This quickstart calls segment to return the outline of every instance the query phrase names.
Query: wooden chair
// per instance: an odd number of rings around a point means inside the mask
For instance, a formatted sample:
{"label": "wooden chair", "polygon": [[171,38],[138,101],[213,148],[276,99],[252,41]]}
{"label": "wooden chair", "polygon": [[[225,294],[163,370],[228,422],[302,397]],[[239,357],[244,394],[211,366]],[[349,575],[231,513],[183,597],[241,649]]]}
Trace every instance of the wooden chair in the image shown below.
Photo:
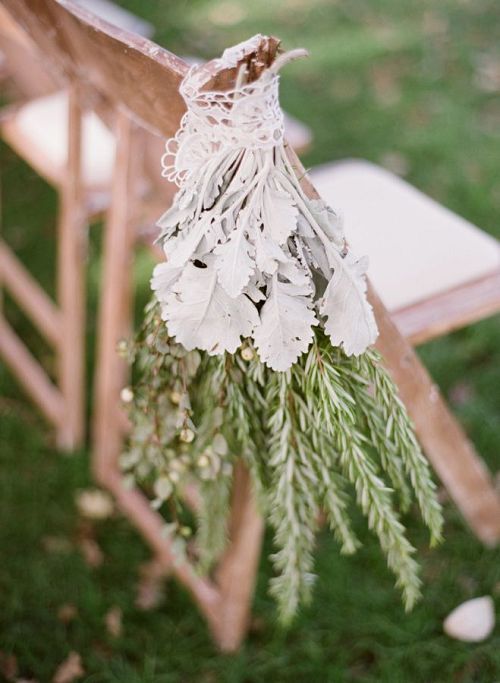
{"label": "wooden chair", "polygon": [[[59,194],[60,214],[59,242],[61,267],[58,272],[59,310],[50,301],[4,242],[0,243],[0,265],[4,273],[3,282],[54,347],[58,358],[59,376],[55,386],[8,326],[5,318],[0,318],[0,324],[5,328],[0,353],[43,412],[56,427],[58,445],[67,450],[81,444],[84,433],[83,412],[84,398],[83,365],[85,230],[109,205],[116,144],[110,112],[100,101],[96,107],[107,121],[109,126],[91,109],[97,102],[80,98],[81,110],[70,115],[70,90],[66,76],[50,68],[50,51],[43,53],[4,5],[0,9],[0,46],[6,57],[10,77],[15,83],[21,102],[0,112],[0,133],[5,141],[42,177],[54,187]],[[158,160],[163,152],[164,138],[144,129],[141,134],[142,173],[144,177],[136,217],[138,235],[151,236],[155,220],[173,194],[158,174]],[[152,26],[139,20],[107,0],[91,0],[92,9],[121,28],[128,26],[145,34],[151,34]],[[311,138],[310,129],[288,115],[286,123],[291,142],[298,151],[308,146]],[[65,250],[74,254],[70,259],[75,263],[79,253],[82,260],[75,268],[63,265],[69,262],[62,256]],[[78,160],[69,161],[68,149],[70,144],[78,147]],[[78,215],[80,228],[68,225]],[[77,5],[88,5],[78,0]],[[76,187],[69,191],[70,183]]]}
{"label": "wooden chair", "polygon": [[[116,145],[113,131],[69,87],[64,75],[47,67],[47,59],[5,5],[0,6],[0,47],[6,63],[5,75],[13,86],[19,102],[0,111],[0,133],[6,143],[44,179],[57,190],[59,203],[57,306],[52,302],[4,242],[0,240],[0,285],[6,287],[53,347],[57,355],[58,374],[56,383],[48,376],[1,315],[0,354],[45,415],[55,425],[57,444],[66,451],[82,444],[84,433],[84,381],[85,291],[86,233],[88,225],[108,206]],[[119,23],[150,34],[153,27],[106,0],[94,0],[95,9]]]}
{"label": "wooden chair", "polygon": [[3,59],[3,66],[2,77],[14,92],[9,92],[10,96],[14,95],[16,100],[21,100],[41,96],[57,89],[57,84],[37,57],[36,50],[29,37],[16,22],[5,6],[0,4],[0,49]]}
{"label": "wooden chair", "polygon": [[92,111],[84,111],[77,84],[66,89],[66,83],[43,67],[29,35],[15,22],[15,15],[2,5],[0,9],[0,35],[10,71],[23,97],[39,95],[25,104],[11,106],[3,110],[0,117],[0,133],[5,142],[57,191],[59,205],[58,228],[57,304],[52,301],[10,249],[4,240],[0,240],[0,285],[7,289],[55,351],[57,362],[57,377],[55,381],[47,374],[9,325],[4,316],[0,314],[0,354],[43,413],[55,425],[57,443],[62,449],[69,450],[82,444],[84,433],[84,396],[85,270],[87,229],[90,222],[102,211],[109,189],[115,154],[115,141],[108,128]]}
{"label": "wooden chair", "polygon": [[[138,489],[129,490],[123,487],[118,462],[121,445],[121,422],[118,397],[126,370],[116,353],[116,344],[130,326],[131,287],[128,273],[133,255],[134,219],[137,203],[142,126],[166,138],[176,131],[185,108],[177,88],[188,67],[183,61],[154,44],[117,30],[76,7],[67,0],[3,0],[33,38],[65,74],[77,96],[96,91],[104,97],[116,116],[117,157],[114,171],[111,202],[106,227],[96,382],[93,462],[96,479],[114,494],[121,508],[147,540],[161,562],[190,592],[207,621],[215,640],[222,650],[237,649],[246,631],[261,542],[263,523],[256,511],[247,470],[240,463],[235,472],[229,546],[212,577],[199,577],[188,561],[174,563],[171,542],[161,534],[163,520]],[[380,328],[379,346],[412,415],[427,454],[473,529],[484,542],[493,543],[500,537],[500,503],[486,471],[408,342],[397,329],[380,299],[372,292],[371,296]],[[236,69],[215,71],[211,87],[223,89],[234,83]],[[278,43],[272,39],[263,39],[258,53],[262,60],[272,60]],[[305,176],[304,189],[312,197],[315,191]],[[290,148],[289,155],[301,171],[300,163]]]}

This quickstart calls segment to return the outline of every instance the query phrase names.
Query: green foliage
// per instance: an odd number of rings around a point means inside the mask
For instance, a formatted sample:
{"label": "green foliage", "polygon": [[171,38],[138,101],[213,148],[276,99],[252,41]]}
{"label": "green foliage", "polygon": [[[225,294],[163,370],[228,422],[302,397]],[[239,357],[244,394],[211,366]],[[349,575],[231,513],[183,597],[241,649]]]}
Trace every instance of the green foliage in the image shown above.
{"label": "green foliage", "polygon": [[[189,511],[184,509],[185,489],[195,480],[202,483],[198,489],[201,504],[197,506],[198,524],[197,546],[201,568],[207,570],[225,547],[225,519],[228,506],[233,457],[229,456],[227,443],[222,433],[224,396],[224,374],[221,367],[215,366],[208,357],[202,358],[197,351],[188,352],[168,337],[154,303],[147,305],[144,325],[134,346],[122,350],[135,364],[138,379],[133,390],[128,389],[121,393],[128,406],[133,427],[126,451],[121,460],[130,485],[139,480],[153,496],[152,505],[158,509],[167,507],[165,533],[175,538],[174,549],[180,554],[187,552],[186,544],[192,533]],[[199,378],[194,391],[192,386],[194,378]]]}
{"label": "green foliage", "polygon": [[[249,467],[261,507],[273,529],[276,552],[271,556],[276,573],[271,583],[271,592],[277,600],[282,621],[289,622],[301,602],[309,599],[313,579],[315,542],[322,512],[345,554],[354,553],[360,544],[353,532],[349,507],[351,491],[376,536],[401,589],[406,607],[411,608],[419,596],[420,581],[412,547],[400,520],[393,491],[398,491],[404,510],[415,496],[434,543],[441,539],[442,517],[430,473],[394,384],[372,350],[357,358],[348,358],[339,348],[332,348],[326,336],[318,330],[310,350],[287,373],[276,373],[262,365],[248,342],[236,356],[215,357],[187,351],[170,339],[155,303],[148,305],[145,324],[132,355],[138,367],[139,379],[134,389],[130,412],[133,428],[129,448],[122,459],[127,472],[154,491],[153,505],[165,511],[167,532],[175,535],[178,552],[186,552],[185,538],[195,534],[201,569],[208,570],[224,549],[226,522],[230,497],[230,478],[236,456],[241,456]],[[196,481],[201,498],[197,525],[186,526],[183,496]]]}

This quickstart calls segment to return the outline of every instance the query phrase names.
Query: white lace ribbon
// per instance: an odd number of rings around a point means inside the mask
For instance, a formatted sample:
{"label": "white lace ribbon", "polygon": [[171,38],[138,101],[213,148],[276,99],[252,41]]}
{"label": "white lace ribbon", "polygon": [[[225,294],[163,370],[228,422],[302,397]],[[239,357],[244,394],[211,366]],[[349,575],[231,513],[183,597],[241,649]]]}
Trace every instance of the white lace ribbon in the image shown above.
{"label": "white lace ribbon", "polygon": [[255,82],[226,92],[204,91],[200,89],[199,66],[193,66],[181,85],[180,91],[187,105],[187,111],[181,122],[181,126],[175,137],[168,140],[166,144],[166,151],[162,158],[163,176],[180,187],[187,174],[194,173],[211,155],[236,149],[270,149],[284,142],[284,118],[279,103],[279,76],[268,72]]}

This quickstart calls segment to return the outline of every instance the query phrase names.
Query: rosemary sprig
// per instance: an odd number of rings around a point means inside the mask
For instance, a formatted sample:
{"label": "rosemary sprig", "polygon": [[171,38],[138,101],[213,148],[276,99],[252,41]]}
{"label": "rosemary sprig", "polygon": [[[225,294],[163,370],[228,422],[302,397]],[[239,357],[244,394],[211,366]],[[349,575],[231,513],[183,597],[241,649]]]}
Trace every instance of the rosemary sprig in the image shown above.
{"label": "rosemary sprig", "polygon": [[[154,492],[153,504],[166,516],[166,529],[177,537],[180,552],[186,552],[186,538],[192,535],[201,570],[208,571],[225,547],[232,470],[236,457],[242,457],[248,466],[261,509],[274,532],[276,551],[271,557],[276,571],[270,589],[277,601],[281,618],[285,623],[293,617],[301,601],[309,599],[313,580],[315,539],[322,511],[343,553],[354,553],[360,543],[352,529],[349,506],[353,497],[378,539],[408,609],[420,596],[420,581],[413,547],[407,538],[398,510],[406,511],[413,491],[434,544],[441,539],[442,516],[430,470],[417,441],[410,420],[393,384],[377,353],[371,349],[359,357],[348,357],[318,330],[309,351],[286,373],[273,372],[261,363],[248,340],[237,355],[214,356],[187,351],[169,337],[159,318],[158,306],[149,305],[144,327],[129,355],[136,363],[138,379],[129,394],[132,431],[123,464],[130,477]],[[183,490],[196,481],[201,502],[194,525],[190,514],[186,514]]]}

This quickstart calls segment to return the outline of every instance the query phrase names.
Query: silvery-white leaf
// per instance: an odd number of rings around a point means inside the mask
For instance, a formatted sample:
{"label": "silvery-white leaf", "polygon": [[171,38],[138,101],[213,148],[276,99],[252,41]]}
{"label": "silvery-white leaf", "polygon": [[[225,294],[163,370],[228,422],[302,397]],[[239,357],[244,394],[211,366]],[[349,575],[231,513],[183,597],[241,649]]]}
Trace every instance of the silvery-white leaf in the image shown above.
{"label": "silvery-white leaf", "polygon": [[202,217],[191,229],[182,231],[177,235],[164,242],[163,248],[170,264],[173,266],[183,266],[191,257],[196,250],[200,242],[204,235],[204,231],[206,226],[206,221]]}
{"label": "silvery-white leaf", "polygon": [[312,284],[310,275],[300,264],[296,259],[291,257],[284,262],[280,263],[278,267],[278,271],[279,275],[289,280],[292,284],[296,286],[298,291],[302,294],[309,294],[312,290]]}
{"label": "silvery-white leaf", "polygon": [[297,224],[297,232],[301,237],[305,237],[310,238],[314,237],[316,234],[312,228],[309,220],[305,217],[303,213],[301,212],[298,217]]}
{"label": "silvery-white leaf", "polygon": [[170,208],[163,214],[157,222],[156,225],[162,229],[171,228],[176,228],[181,223],[194,214],[194,202],[190,208],[181,209],[175,201]]}
{"label": "silvery-white leaf", "polygon": [[326,254],[324,245],[318,237],[311,238],[305,238],[304,242],[309,251],[308,256],[310,256],[310,264],[319,269],[325,278],[330,279],[332,272],[332,267],[331,267]]}
{"label": "silvery-white leaf", "polygon": [[160,263],[155,266],[151,280],[151,288],[156,294],[157,299],[161,302],[165,300],[171,291],[172,286],[182,272],[182,267],[172,266],[168,260],[167,262]]}
{"label": "silvery-white leaf", "polygon": [[196,348],[207,351],[211,356],[225,352],[234,353],[241,343],[241,338],[250,336],[254,327],[259,323],[258,313],[253,303],[243,293],[234,299],[228,296],[217,280],[217,274],[213,255],[206,258],[206,267],[200,268],[190,263],[185,266],[181,276],[174,286],[173,292],[162,306],[162,316],[168,325],[169,333],[188,350]]}
{"label": "silvery-white leaf", "polygon": [[[223,196],[222,192],[227,190],[225,178],[228,172],[238,161],[241,156],[241,151],[237,150],[230,150],[217,155],[213,162],[209,163],[207,168],[202,170],[201,176],[203,185],[199,190],[203,192],[204,200],[203,205],[205,209],[209,209],[214,203],[216,199]],[[207,177],[210,179],[208,185],[206,181]]]}
{"label": "silvery-white leaf", "polygon": [[250,281],[244,290],[245,294],[250,297],[250,299],[256,303],[265,300],[266,297],[263,291],[259,287],[256,283]]}
{"label": "silvery-white leaf", "polygon": [[229,187],[230,191],[233,192],[237,191],[245,187],[249,180],[254,177],[254,176],[257,171],[257,155],[251,151],[246,151],[236,172],[231,180]]}
{"label": "silvery-white leaf", "polygon": [[194,216],[196,205],[195,199],[192,194],[188,202],[185,202],[185,206],[181,206],[180,202],[182,198],[179,195],[185,191],[181,190],[176,196],[172,205],[161,217],[157,223],[157,226],[162,229],[156,241],[161,243],[163,239],[170,237],[177,228],[177,227],[190,219]]}
{"label": "silvery-white leaf", "polygon": [[324,200],[320,199],[309,200],[309,207],[314,217],[325,233],[336,245],[342,248],[344,244],[344,237],[343,222],[341,216],[334,211]]}
{"label": "silvery-white leaf", "polygon": [[281,245],[285,244],[289,236],[295,231],[297,226],[298,210],[292,201],[290,195],[285,192],[276,190],[266,185],[262,197],[262,219],[265,233],[269,235],[275,243]]}
{"label": "silvery-white leaf", "polygon": [[342,346],[347,355],[359,355],[365,351],[367,347],[375,341],[378,333],[372,309],[366,298],[366,283],[364,275],[367,265],[367,259],[356,261],[349,253],[344,259],[332,249],[329,254],[332,261],[334,272],[324,294],[320,310],[321,315],[326,316],[325,329],[333,345]]}
{"label": "silvery-white leaf", "polygon": [[287,257],[281,248],[272,239],[257,228],[250,236],[255,247],[255,260],[258,268],[263,274],[273,275],[277,269],[278,263],[286,261]]}
{"label": "silvery-white leaf", "polygon": [[202,238],[197,249],[202,255],[211,252],[217,245],[226,242],[226,234],[223,225],[224,219],[221,220],[219,215],[214,212],[205,212],[203,215],[206,227]]}
{"label": "silvery-white leaf", "polygon": [[304,296],[298,296],[295,291],[289,291],[291,286],[278,281],[278,275],[274,275],[270,284],[271,290],[261,312],[261,324],[255,328],[253,338],[261,360],[272,369],[278,371],[285,371],[296,361],[299,356],[307,350],[313,338],[313,327],[317,322],[314,312],[310,308],[310,300]]}
{"label": "silvery-white leaf", "polygon": [[[223,172],[220,167],[223,163],[228,161],[227,157],[220,158],[216,157],[210,160],[202,170],[201,175],[205,183],[203,189],[203,208],[208,210],[212,206],[219,195],[221,186],[223,182]],[[208,178],[208,183],[204,180]],[[235,155],[231,155],[231,159]]]}
{"label": "silvery-white leaf", "polygon": [[211,147],[208,140],[201,133],[195,133],[190,135],[188,139],[184,139],[178,146],[175,158],[175,167],[178,172],[185,172],[189,175],[206,163],[207,159],[213,159],[210,153]]}
{"label": "silvery-white leaf", "polygon": [[253,248],[247,240],[243,222],[230,234],[228,241],[223,244],[218,246],[214,252],[216,256],[216,268],[218,275],[218,280],[226,292],[233,298],[241,294],[243,290],[248,283],[251,275],[255,267],[255,263],[251,257],[251,252]]}

